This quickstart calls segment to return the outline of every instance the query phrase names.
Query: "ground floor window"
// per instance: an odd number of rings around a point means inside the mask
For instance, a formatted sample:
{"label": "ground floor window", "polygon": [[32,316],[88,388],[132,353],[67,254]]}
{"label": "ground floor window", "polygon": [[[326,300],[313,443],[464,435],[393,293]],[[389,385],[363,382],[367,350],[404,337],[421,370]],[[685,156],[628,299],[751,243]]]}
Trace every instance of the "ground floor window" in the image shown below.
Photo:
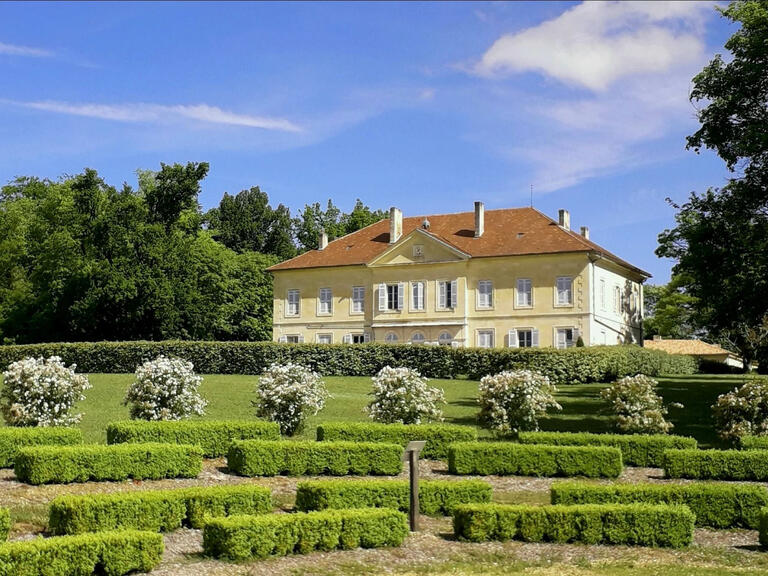
{"label": "ground floor window", "polygon": [[556,348],[562,349],[567,348],[573,347],[578,337],[577,335],[578,331],[572,328],[558,328],[556,331]]}
{"label": "ground floor window", "polygon": [[492,348],[495,346],[494,339],[494,330],[478,330],[477,335],[477,346],[481,348]]}
{"label": "ground floor window", "polygon": [[419,332],[415,332],[411,337],[411,342],[414,344],[423,344],[425,341],[425,336],[423,333]]}
{"label": "ground floor window", "polygon": [[517,330],[518,343],[518,347],[524,348],[533,346],[533,330]]}
{"label": "ground floor window", "polygon": [[452,345],[453,339],[452,335],[449,332],[445,331],[440,333],[438,340],[439,345],[444,345],[448,346]]}
{"label": "ground floor window", "polygon": [[283,338],[285,338],[285,342],[290,343],[294,343],[294,344],[303,342],[303,337],[300,335],[288,335]]}
{"label": "ground floor window", "polygon": [[318,334],[317,337],[317,343],[320,344],[331,344],[332,342],[332,335],[330,334]]}
{"label": "ground floor window", "polygon": [[388,343],[394,343],[398,341],[398,337],[396,333],[392,332],[388,332],[385,337],[385,341]]}
{"label": "ground floor window", "polygon": [[350,344],[360,344],[369,342],[370,338],[368,333],[349,333],[343,336],[343,343]]}

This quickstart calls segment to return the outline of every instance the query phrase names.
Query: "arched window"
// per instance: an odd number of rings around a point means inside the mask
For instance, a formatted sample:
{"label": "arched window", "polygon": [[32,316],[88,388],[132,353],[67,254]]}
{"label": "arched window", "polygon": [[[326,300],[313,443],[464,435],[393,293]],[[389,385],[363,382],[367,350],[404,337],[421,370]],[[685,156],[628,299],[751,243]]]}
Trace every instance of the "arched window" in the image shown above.
{"label": "arched window", "polygon": [[448,332],[444,331],[440,333],[438,340],[439,344],[442,345],[450,346],[452,343],[453,339],[452,335]]}
{"label": "arched window", "polygon": [[423,344],[425,341],[425,337],[423,333],[420,332],[416,332],[412,334],[411,338],[411,342],[414,344]]}
{"label": "arched window", "polygon": [[398,337],[396,333],[392,332],[388,332],[385,337],[385,342],[390,343],[394,343],[398,341]]}

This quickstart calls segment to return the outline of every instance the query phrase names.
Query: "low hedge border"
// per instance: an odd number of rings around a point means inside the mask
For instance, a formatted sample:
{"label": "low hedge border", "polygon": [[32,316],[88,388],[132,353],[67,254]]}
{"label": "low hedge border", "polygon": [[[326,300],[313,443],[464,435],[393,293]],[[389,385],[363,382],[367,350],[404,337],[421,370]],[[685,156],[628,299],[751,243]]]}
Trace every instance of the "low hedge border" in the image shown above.
{"label": "low hedge border", "polygon": [[355,442],[268,441],[243,440],[233,442],[228,452],[227,463],[229,470],[243,476],[271,476],[280,475],[297,476],[329,474],[338,476],[349,475],[398,475],[402,470],[402,446],[394,444]]}
{"label": "low hedge border", "polygon": [[740,439],[739,444],[741,449],[749,450],[760,449],[764,450],[768,450],[768,436],[745,436]]}
{"label": "low hedge border", "polygon": [[[297,486],[295,509],[304,511],[374,507],[396,509],[406,513],[410,507],[410,489],[408,481],[394,480],[318,480],[301,482]],[[437,481],[422,481],[419,485],[419,509],[421,513],[430,516],[439,516],[450,515],[455,505],[469,503],[486,503],[491,501],[492,488],[489,483],[478,480],[461,480],[457,481],[439,480]]]}
{"label": "low hedge border", "polygon": [[660,484],[597,484],[582,482],[561,482],[553,483],[550,490],[551,504],[568,505],[595,504],[629,504],[633,503],[686,505],[696,516],[696,526],[705,526],[720,529],[735,528],[758,529],[760,525],[760,510],[768,505],[768,489],[763,486],[713,482],[678,485]]}
{"label": "low hedge border", "polygon": [[478,437],[477,431],[474,427],[445,424],[420,424],[416,425],[368,423],[330,422],[318,426],[316,436],[318,441],[380,442],[398,444],[404,447],[412,440],[423,440],[427,442],[420,456],[427,459],[443,460],[447,458],[449,444],[461,441],[475,441]]}
{"label": "low hedge border", "polygon": [[158,442],[195,445],[201,446],[205,457],[212,458],[225,456],[233,440],[249,439],[280,440],[279,426],[276,422],[255,421],[122,421],[107,424],[107,444]]}
{"label": "low hedge border", "polygon": [[550,506],[484,504],[468,504],[455,507],[453,518],[454,533],[458,538],[474,542],[515,539],[531,542],[582,542],[588,544],[612,544],[682,548],[692,543],[695,516],[686,506],[638,504],[625,504]]}
{"label": "low hedge border", "polygon": [[55,427],[0,427],[0,468],[9,468],[13,467],[15,457],[19,449],[24,446],[49,445],[76,445],[84,443],[81,431],[77,428]]}
{"label": "low hedge border", "polygon": [[449,449],[448,467],[451,474],[546,476],[618,477],[623,468],[621,451],[617,448],[597,446],[571,446],[531,445],[502,442],[453,443]]}
{"label": "low hedge border", "polygon": [[41,575],[78,576],[100,572],[112,576],[120,576],[134,571],[148,572],[157,566],[161,561],[164,548],[162,535],[156,533],[126,530],[122,531],[42,538],[26,541],[13,542],[0,545],[0,576],[37,576]]}
{"label": "low hedge border", "polygon": [[9,510],[5,508],[0,508],[0,541],[4,541],[8,538],[12,524]]}
{"label": "low hedge border", "polygon": [[269,513],[273,509],[271,490],[265,487],[252,485],[217,486],[168,490],[149,490],[137,492],[82,495],[68,495],[55,498],[50,504],[48,528],[52,535],[75,534],[122,529],[146,530],[157,532],[169,532],[184,526],[201,529],[206,517]]}
{"label": "low hedge border", "polygon": [[664,463],[663,455],[665,449],[694,449],[698,448],[696,439],[687,437],[667,435],[607,434],[557,432],[520,432],[518,438],[519,442],[525,444],[537,444],[585,446],[611,446],[621,449],[624,465],[644,467],[662,467]]}
{"label": "low hedge border", "polygon": [[759,512],[759,541],[762,547],[768,548],[768,508],[762,508]]}
{"label": "low hedge border", "polygon": [[202,469],[202,449],[197,446],[151,443],[141,444],[62,446],[43,446],[27,447],[20,449],[15,459],[14,472],[19,481],[34,484],[83,482],[90,481],[138,479],[156,479],[182,477],[196,477]]}
{"label": "low hedge border", "polygon": [[328,551],[336,549],[373,548],[400,546],[408,533],[406,516],[399,511],[383,508],[334,510],[289,514],[274,514],[259,516],[237,516],[207,520],[203,530],[203,543],[204,555],[230,560],[241,560],[293,554],[305,554],[315,551]]}
{"label": "low hedge border", "polygon": [[665,450],[664,474],[669,478],[707,479],[718,480],[737,480],[768,481],[768,450],[756,450]]}

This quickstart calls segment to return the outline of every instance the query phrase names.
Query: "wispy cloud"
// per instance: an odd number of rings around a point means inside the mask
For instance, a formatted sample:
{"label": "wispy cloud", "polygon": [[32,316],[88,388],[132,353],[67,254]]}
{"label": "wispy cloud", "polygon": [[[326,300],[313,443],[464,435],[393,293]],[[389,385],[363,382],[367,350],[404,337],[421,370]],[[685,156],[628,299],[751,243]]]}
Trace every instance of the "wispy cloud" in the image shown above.
{"label": "wispy cloud", "polygon": [[41,111],[94,118],[111,121],[134,123],[165,123],[182,120],[191,120],[196,122],[223,125],[228,125],[284,132],[301,132],[302,128],[291,121],[281,118],[240,114],[205,104],[187,105],[167,105],[144,103],[110,104],[84,103],[73,103],[57,101],[33,101],[27,102],[5,101],[5,103]]}
{"label": "wispy cloud", "polygon": [[0,55],[5,55],[27,57],[45,58],[54,56],[53,52],[48,50],[39,48],[12,44],[0,42]]}

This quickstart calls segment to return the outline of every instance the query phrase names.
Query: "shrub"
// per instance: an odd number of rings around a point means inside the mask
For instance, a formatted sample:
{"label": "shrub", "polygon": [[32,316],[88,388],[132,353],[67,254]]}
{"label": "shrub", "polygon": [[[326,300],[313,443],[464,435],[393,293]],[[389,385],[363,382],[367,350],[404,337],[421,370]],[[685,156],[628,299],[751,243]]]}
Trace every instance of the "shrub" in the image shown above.
{"label": "shrub", "polygon": [[89,481],[139,479],[155,479],[181,477],[196,477],[202,469],[202,451],[198,446],[148,443],[144,444],[61,446],[38,446],[21,448],[15,459],[14,471],[18,480],[32,484],[84,482]]}
{"label": "shrub", "polygon": [[667,410],[656,390],[658,383],[653,379],[642,374],[631,377],[627,376],[616,381],[609,387],[601,391],[600,395],[603,400],[607,401],[614,415],[614,424],[617,430],[624,433],[653,434],[667,433],[673,428],[673,424],[665,420]]}
{"label": "shrub", "polygon": [[412,440],[423,440],[427,443],[420,454],[424,459],[447,459],[449,444],[459,441],[472,441],[477,440],[477,432],[474,427],[444,424],[425,424],[415,425],[393,424],[328,422],[318,426],[316,433],[318,441],[380,442],[402,445],[403,448]]}
{"label": "shrub", "polygon": [[556,432],[521,432],[518,438],[519,442],[527,444],[573,445],[590,446],[613,446],[620,449],[622,453],[622,458],[625,465],[648,467],[664,467],[664,450],[669,449],[697,449],[697,442],[694,438],[666,435],[603,434]]}
{"label": "shrub", "polygon": [[[295,508],[300,511],[373,507],[382,508],[391,508],[406,512],[410,509],[410,489],[408,481],[396,480],[318,480],[300,482],[297,488]],[[456,504],[490,502],[492,493],[491,485],[481,480],[465,480],[461,481],[422,481],[419,485],[419,508],[421,513],[430,516],[449,515]]]}
{"label": "shrub", "polygon": [[741,449],[750,450],[759,449],[764,450],[768,450],[768,436],[742,436],[739,441],[739,445]]}
{"label": "shrub", "polygon": [[229,470],[244,476],[272,476],[281,474],[295,476],[327,474],[334,475],[398,475],[402,470],[402,447],[394,444],[354,442],[265,441],[254,440],[234,441],[229,450],[227,461]]}
{"label": "shrub", "polygon": [[462,442],[452,444],[449,448],[448,468],[451,474],[547,476],[617,477],[623,469],[621,452],[618,448],[595,446],[571,446],[525,445],[503,442]]}
{"label": "shrub", "polygon": [[81,414],[71,414],[72,410],[77,402],[84,400],[84,391],[90,388],[87,376],[75,373],[76,365],[66,366],[58,356],[52,356],[46,359],[27,357],[9,365],[3,373],[3,380],[0,389],[0,411],[9,426],[72,426],[80,422]]}
{"label": "shrub", "polygon": [[8,537],[12,524],[9,510],[5,508],[0,508],[0,541],[5,541]]}
{"label": "shrub", "polygon": [[397,368],[385,366],[372,378],[373,384],[372,400],[365,409],[374,421],[385,423],[419,424],[422,420],[427,421],[442,420],[442,410],[440,406],[446,404],[443,389],[427,386],[427,379],[422,377],[419,372],[405,367]]}
{"label": "shrub", "polygon": [[195,415],[203,415],[206,402],[197,392],[203,378],[195,374],[193,364],[180,358],[172,358],[161,355],[154,360],[145,362],[136,369],[134,382],[130,386],[124,400],[124,405],[130,405],[131,418],[151,421],[178,420]]}
{"label": "shrub", "polygon": [[324,407],[326,398],[329,396],[324,383],[318,374],[300,365],[291,363],[284,365],[272,364],[259,379],[256,390],[256,400],[254,404],[258,416],[279,423],[281,434],[293,435],[302,429],[307,416],[316,414]]}
{"label": "shrub", "polygon": [[628,504],[633,503],[686,505],[695,515],[697,525],[721,529],[736,528],[759,529],[759,511],[768,504],[768,489],[762,486],[715,482],[707,483],[693,483],[681,485],[659,484],[597,484],[567,481],[554,483],[550,491],[552,504],[570,505],[591,504]]}
{"label": "shrub", "polygon": [[553,396],[556,390],[547,377],[541,374],[527,370],[504,371],[496,375],[483,377],[480,382],[478,401],[481,407],[480,419],[483,424],[499,435],[514,434],[521,430],[538,430],[538,418],[544,416],[548,408],[562,409]]}
{"label": "shrub", "polygon": [[21,428],[13,427],[0,427],[0,468],[6,468],[13,467],[13,461],[19,449],[24,446],[43,445],[74,445],[81,444],[83,440],[81,431],[77,428],[55,427],[46,428],[34,427]]}
{"label": "shrub", "polygon": [[204,457],[212,458],[224,456],[233,440],[248,439],[280,440],[279,426],[274,422],[254,421],[141,421],[123,421],[107,424],[107,444],[158,442],[162,443],[193,444],[202,447]]}
{"label": "shrub", "polygon": [[61,496],[54,499],[49,506],[48,530],[54,535],[73,534],[121,529],[147,530],[157,532],[169,532],[186,525],[195,528],[202,528],[205,518],[238,514],[256,514],[267,513],[272,510],[271,492],[269,488],[252,485],[237,485],[165,490],[149,490],[140,492]]}
{"label": "shrub", "polygon": [[31,576],[44,575],[67,576],[81,576],[88,574],[102,573],[111,576],[121,576],[135,571],[148,572],[160,563],[164,548],[162,536],[154,532],[122,531],[44,538],[8,543],[0,545],[0,573],[4,576]]}
{"label": "shrub", "polygon": [[620,544],[646,546],[683,547],[692,543],[695,517],[686,506],[638,504],[623,504],[556,506],[505,505],[495,504],[467,504],[455,507],[453,518],[454,532],[458,538],[475,542],[516,539],[531,542],[582,542],[588,544]]}
{"label": "shrub", "polygon": [[239,516],[212,519],[206,522],[203,531],[203,547],[205,555],[232,560],[242,560],[272,556],[282,556],[295,553],[304,554],[316,551],[328,551],[336,549],[375,548],[401,545],[408,533],[406,516],[398,511],[384,508],[376,509],[363,509],[335,510],[289,514],[254,516]]}
{"label": "shrub", "polygon": [[666,478],[676,478],[768,481],[768,450],[666,450],[664,470]]}
{"label": "shrub", "polygon": [[747,381],[741,386],[726,394],[720,395],[712,407],[715,426],[721,438],[736,442],[744,436],[763,436],[768,435],[768,379],[762,378]]}
{"label": "shrub", "polygon": [[759,512],[759,541],[762,547],[768,547],[768,508],[762,508]]}

